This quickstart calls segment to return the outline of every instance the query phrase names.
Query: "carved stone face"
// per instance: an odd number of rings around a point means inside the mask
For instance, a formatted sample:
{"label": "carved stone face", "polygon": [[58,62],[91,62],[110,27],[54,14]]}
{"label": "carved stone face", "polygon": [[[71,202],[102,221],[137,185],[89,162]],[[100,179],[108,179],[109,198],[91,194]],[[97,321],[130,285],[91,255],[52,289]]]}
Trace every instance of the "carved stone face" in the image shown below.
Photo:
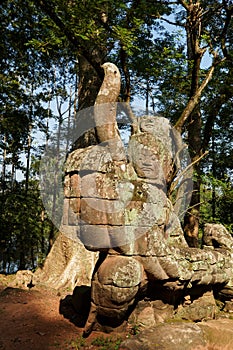
{"label": "carved stone face", "polygon": [[129,145],[129,153],[130,159],[135,170],[138,176],[161,187],[162,186],[164,187],[166,183],[164,172],[164,157],[161,151],[161,146],[155,139],[152,135],[148,134],[146,135],[141,134],[132,136]]}
{"label": "carved stone face", "polygon": [[154,118],[156,117],[143,117],[141,118],[140,127],[141,131],[146,132],[153,134],[156,130],[155,129],[157,119]]}
{"label": "carved stone face", "polygon": [[138,146],[139,153],[135,154],[134,161],[134,167],[136,172],[139,177],[151,179],[158,179],[162,177],[163,178],[164,177],[163,172],[158,154],[147,148],[142,145]]}

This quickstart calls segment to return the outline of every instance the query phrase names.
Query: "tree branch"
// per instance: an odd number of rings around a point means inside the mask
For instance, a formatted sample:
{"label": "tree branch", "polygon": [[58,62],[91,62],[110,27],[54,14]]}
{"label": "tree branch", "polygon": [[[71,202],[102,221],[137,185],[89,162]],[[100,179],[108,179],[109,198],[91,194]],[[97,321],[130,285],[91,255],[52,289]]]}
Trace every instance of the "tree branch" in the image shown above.
{"label": "tree branch", "polygon": [[186,2],[182,0],[178,0],[178,4],[179,3],[188,11],[189,11],[189,7],[187,3]]}
{"label": "tree branch", "polygon": [[225,60],[225,58],[221,60],[213,63],[213,64],[207,73],[205,78],[200,86],[197,90],[195,94],[189,100],[187,105],[175,125],[175,127],[181,134],[182,128],[183,126],[191,114],[192,112],[199,102],[201,95],[203,91],[208,84],[212,77],[215,67],[220,63]]}
{"label": "tree branch", "polygon": [[210,108],[205,125],[203,133],[203,140],[201,149],[203,153],[207,148],[208,147],[213,130],[215,119],[219,112],[222,106],[229,101],[229,99],[233,97],[233,92],[231,88],[225,88],[229,86],[226,81],[226,83],[220,91],[219,96],[214,98],[214,101],[210,102]]}
{"label": "tree branch", "polygon": [[184,27],[186,26],[182,24],[177,22],[173,22],[163,17],[160,17],[160,19],[171,25],[183,27]]}
{"label": "tree branch", "polygon": [[75,35],[70,28],[67,27],[56,13],[53,6],[52,6],[51,2],[44,0],[34,0],[35,4],[39,6],[45,14],[47,14],[56,25],[65,35],[71,44],[74,46],[75,50],[79,50],[80,53],[88,62],[95,70],[101,79],[102,80],[104,76],[104,73],[102,67],[101,69],[101,65],[91,58],[91,54],[86,48],[86,47],[85,43],[81,42],[81,39],[78,39]]}
{"label": "tree branch", "polygon": [[228,58],[230,57],[229,53],[226,46],[226,38],[228,29],[230,25],[233,13],[233,6],[229,8],[226,7],[225,9],[226,11],[226,18],[223,30],[222,31],[220,38],[221,40],[221,45],[222,51],[225,57]]}
{"label": "tree branch", "polygon": [[176,179],[172,184],[169,191],[169,197],[171,194],[174,190],[180,181],[180,180],[183,176],[186,173],[197,163],[209,153],[210,152],[206,151],[204,153],[199,156],[191,163],[178,175]]}

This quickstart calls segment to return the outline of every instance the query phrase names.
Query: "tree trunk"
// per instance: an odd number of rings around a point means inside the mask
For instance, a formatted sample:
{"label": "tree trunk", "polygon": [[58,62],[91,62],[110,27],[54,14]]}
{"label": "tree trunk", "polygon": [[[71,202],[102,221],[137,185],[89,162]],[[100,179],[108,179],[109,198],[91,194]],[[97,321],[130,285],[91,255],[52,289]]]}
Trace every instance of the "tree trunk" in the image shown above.
{"label": "tree trunk", "polygon": [[27,197],[29,187],[30,169],[31,150],[31,141],[32,141],[31,137],[32,127],[31,122],[29,126],[28,136],[27,145],[26,161],[26,165],[25,182],[25,189],[26,195]]}
{"label": "tree trunk", "polygon": [[199,245],[198,241],[199,225],[200,198],[201,177],[201,173],[200,162],[194,162],[199,158],[201,154],[201,118],[200,107],[192,114],[188,129],[188,137],[189,149],[191,157],[191,161],[196,163],[193,166],[194,173],[193,186],[193,191],[188,211],[185,216],[184,221],[184,231],[186,240],[190,247],[198,247]]}
{"label": "tree trunk", "polygon": [[1,191],[2,189],[2,194],[3,196],[6,188],[6,160],[7,156],[6,141],[6,135],[4,135],[3,144],[4,145],[3,152],[2,169],[1,180],[2,186]]}
{"label": "tree trunk", "polygon": [[124,102],[129,103],[130,103],[131,91],[130,73],[129,72],[127,58],[127,54],[123,47],[121,47],[120,52],[120,56],[121,64],[124,74],[125,85],[124,90],[124,99],[123,97]]}
{"label": "tree trunk", "polygon": [[[78,61],[79,63],[79,72],[78,95],[78,112],[89,107],[94,106],[95,101],[102,82],[100,78],[97,73],[89,63],[84,57],[79,57]],[[97,144],[97,139],[95,129],[86,127],[87,123],[86,121],[80,118],[81,114],[77,118],[75,127],[78,129],[81,134],[81,136],[74,142],[73,149],[84,148],[88,146]]]}
{"label": "tree trunk", "polygon": [[45,225],[45,211],[46,210],[42,209],[41,214],[41,241],[40,248],[42,257],[46,256],[45,255],[45,235],[44,231]]}
{"label": "tree trunk", "polygon": [[[214,180],[216,177],[216,157],[215,140],[215,136],[213,131],[212,136],[212,173]],[[216,217],[216,187],[214,182],[212,185],[212,215],[213,221]]]}
{"label": "tree trunk", "polygon": [[[61,225],[59,234],[54,242],[42,268],[37,270],[35,274],[35,282],[40,283],[47,283],[55,289],[66,288],[72,289],[76,286],[86,285],[90,286],[91,282],[92,274],[95,265],[98,258],[98,253],[88,251],[77,237],[75,226],[65,226]],[[102,82],[98,74],[84,57],[79,57],[78,62],[78,73],[79,77],[78,86],[78,111],[94,105],[96,98]],[[73,149],[82,148],[98,143],[97,142],[95,129],[91,129],[86,132],[77,140],[73,143]],[[74,122],[76,122],[76,127],[82,128],[84,125],[84,131],[88,124],[88,120],[79,120],[80,114],[74,116]],[[101,61],[101,55],[95,54],[97,60]]]}
{"label": "tree trunk", "polygon": [[[193,191],[189,209],[184,218],[184,232],[186,240],[190,247],[198,247],[199,218],[200,204],[200,195],[201,177],[200,162],[197,161],[201,154],[201,119],[200,104],[197,102],[195,107],[189,115],[188,134],[188,139],[189,149],[191,157],[191,161],[195,162],[193,167],[195,177],[193,181]],[[205,50],[200,48],[199,44],[199,40],[201,33],[201,19],[202,9],[199,2],[195,4],[190,4],[187,8],[187,19],[186,26],[188,55],[188,72],[191,77],[190,102],[195,101],[195,97],[199,101],[198,93],[200,89],[199,82],[200,67],[202,58]]]}
{"label": "tree trunk", "polygon": [[[62,116],[59,116],[58,128],[56,150],[56,155],[55,166],[53,184],[53,188],[52,207],[52,215],[51,219],[53,224],[55,221],[56,213],[57,209],[56,204],[57,206],[58,177],[59,168],[58,170],[60,151],[61,129],[62,121]],[[50,229],[49,236],[49,240],[48,251],[49,253],[53,245],[55,239],[56,229],[54,225],[52,225]]]}
{"label": "tree trunk", "polygon": [[48,255],[42,268],[36,270],[34,282],[41,284],[49,284],[52,288],[57,289],[65,288],[73,290],[75,286],[88,285],[88,287],[91,283],[92,272],[94,268],[98,255],[95,253],[87,251],[81,242],[76,238],[75,227],[70,227],[68,231],[61,227],[61,231],[54,243],[49,254]]}
{"label": "tree trunk", "polygon": [[[215,97],[211,104],[202,136],[202,121],[199,103],[201,95],[203,91],[211,79],[215,68],[221,61],[214,61],[201,84],[199,81],[199,76],[201,60],[205,51],[199,47],[199,43],[198,36],[201,34],[200,29],[201,23],[194,25],[195,22],[193,18],[193,23],[187,23],[187,29],[189,72],[192,76],[191,88],[189,101],[187,105],[175,126],[178,131],[181,132],[182,127],[187,120],[188,122],[188,140],[190,153],[192,162],[194,162],[194,172],[195,176],[193,186],[193,193],[190,204],[190,207],[184,219],[184,230],[186,239],[190,247],[198,247],[199,218],[200,204],[201,170],[200,162],[196,160],[202,157],[208,147],[212,134],[215,119],[224,103],[228,101],[232,96],[232,89],[226,89],[227,84],[220,90],[218,98]],[[215,211],[215,204],[213,203],[213,216]],[[195,28],[199,27],[199,31],[195,33]],[[194,5],[190,5],[190,11],[192,10]],[[213,189],[213,202],[215,194]],[[196,17],[197,22],[201,20]],[[191,34],[193,30],[195,34]],[[192,15],[187,18],[192,18]]]}

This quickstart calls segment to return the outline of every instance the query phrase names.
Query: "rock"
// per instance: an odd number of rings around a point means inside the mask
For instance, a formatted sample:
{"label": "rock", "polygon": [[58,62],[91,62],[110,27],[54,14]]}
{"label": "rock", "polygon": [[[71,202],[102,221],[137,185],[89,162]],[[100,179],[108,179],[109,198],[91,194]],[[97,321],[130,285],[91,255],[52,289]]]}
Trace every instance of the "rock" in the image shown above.
{"label": "rock", "polygon": [[109,256],[103,262],[94,277],[92,283],[92,300],[94,300],[98,314],[103,317],[111,319],[114,318],[118,320],[125,316],[129,307],[134,301],[138,291],[140,284],[144,277],[142,265],[138,261],[133,258]]}
{"label": "rock", "polygon": [[225,304],[224,311],[228,313],[233,313],[233,300],[229,301],[226,301]]}
{"label": "rock", "polygon": [[143,329],[152,327],[160,323],[164,323],[167,320],[173,318],[174,309],[173,305],[165,304],[162,300],[158,300],[150,301],[140,300],[130,316],[128,321],[132,328],[136,327],[138,331]]}
{"label": "rock", "polygon": [[15,278],[12,284],[13,285],[19,288],[23,288],[26,289],[31,288],[34,286],[33,281],[33,272],[28,270],[20,270],[16,272]]}
{"label": "rock", "polygon": [[[185,211],[187,202],[192,192],[190,185],[192,171],[184,171],[189,159],[180,135],[175,132],[167,119],[157,116],[144,116],[138,119],[138,124],[129,140],[128,150],[124,150],[117,128],[115,104],[107,105],[98,104],[94,117],[100,144],[74,150],[68,155],[65,167],[64,204],[63,226],[67,228],[73,227],[76,232],[77,239],[74,244],[78,255],[67,266],[63,280],[67,284],[68,273],[80,264],[84,276],[82,260],[87,261],[87,267],[93,270],[95,262],[85,249],[101,252],[102,260],[97,262],[91,282],[92,305],[88,322],[88,333],[96,321],[102,319],[105,323],[124,322],[133,306],[137,303],[134,314],[136,322],[145,328],[163,321],[177,309],[177,318],[195,321],[215,317],[215,304],[212,292],[220,286],[229,288],[233,272],[233,238],[222,225],[206,224],[203,241],[204,249],[190,248],[185,240],[178,213]],[[168,197],[174,169],[178,174],[183,174],[179,180],[180,186],[176,187],[177,199],[174,207]],[[158,311],[153,303],[159,301],[169,306],[166,311]],[[144,297],[149,298],[151,303],[146,305],[141,301]],[[65,249],[74,252],[73,247],[67,242]],[[63,259],[59,259],[58,265],[62,263]],[[189,295],[190,299],[183,299]],[[195,295],[197,289],[199,294]]]}
{"label": "rock", "polygon": [[[132,135],[129,142],[129,163],[121,163],[119,168],[116,161],[108,160],[105,148],[101,159],[92,157],[89,153],[100,154],[100,149],[98,145],[88,149],[87,160],[83,155],[83,151],[77,150],[77,155],[73,152],[72,159],[72,173],[79,173],[84,164],[90,166],[90,157],[94,163],[89,174],[84,173],[84,191],[80,202],[70,202],[69,207],[80,208],[80,212],[73,210],[80,224],[79,232],[81,240],[89,250],[106,252],[106,258],[98,267],[92,282],[92,298],[93,304],[88,329],[92,329],[91,323],[95,322],[94,318],[106,317],[111,322],[114,318],[123,322],[131,305],[141,298],[142,291],[153,300],[157,299],[169,304],[173,307],[180,305],[177,312],[178,318],[196,321],[215,317],[215,303],[212,295],[205,295],[207,285],[211,291],[215,285],[226,285],[231,279],[233,268],[231,249],[233,245],[233,238],[220,226],[214,228],[221,231],[214,234],[215,240],[206,234],[205,249],[189,248],[185,241],[180,222],[173,207],[166,194],[166,188],[172,168],[172,147],[170,142],[164,143],[148,131],[156,118],[147,123],[144,117],[143,126],[140,133]],[[167,318],[157,313],[157,320],[152,305],[146,305],[135,316],[138,322],[143,328]],[[197,286],[201,288],[203,297],[190,298],[190,305],[186,304],[182,306],[183,298],[191,288],[195,290]],[[88,184],[93,184],[97,187],[91,192],[88,188]],[[165,122],[165,130],[170,130]],[[71,168],[67,165],[68,174]],[[76,169],[74,160],[75,158],[77,163]],[[214,242],[218,240],[218,247]]]}
{"label": "rock", "polygon": [[[168,182],[172,169],[172,159],[171,148],[167,147],[167,144],[163,142],[163,138],[162,140],[148,132],[145,132],[137,134],[131,136],[129,144],[129,153],[131,157],[131,161],[139,177],[146,178],[148,182],[154,183],[160,186],[166,186],[166,182]],[[153,157],[157,158],[157,162],[152,161]]]}
{"label": "rock", "polygon": [[209,319],[213,319],[216,313],[216,303],[213,294],[213,292],[207,292],[203,294],[203,295],[196,299],[192,301],[190,297],[186,296],[186,298],[183,304],[183,306],[180,305],[174,317],[178,319],[188,320],[196,322]]}
{"label": "rock", "polygon": [[148,350],[148,349],[147,345],[142,344],[142,342],[136,339],[128,339],[130,340],[126,340],[121,343],[120,346],[119,350]]}
{"label": "rock", "polygon": [[228,285],[226,285],[218,291],[217,295],[220,300],[225,301],[229,301],[233,300],[233,288],[232,284],[230,285],[226,284]]}
{"label": "rock", "polygon": [[216,320],[209,320],[205,322],[201,322],[197,324],[200,329],[202,329],[205,338],[208,343],[215,344],[213,348],[220,349],[229,349],[229,350],[233,348],[233,320],[231,319],[218,319]]}
{"label": "rock", "polygon": [[138,331],[143,329],[144,328],[155,326],[156,324],[153,307],[150,302],[143,301],[139,301],[136,307],[130,316],[129,320],[129,324],[130,324],[132,328],[136,327]]}
{"label": "rock", "polygon": [[204,225],[203,243],[204,245],[211,246],[215,248],[225,248],[231,250],[233,249],[233,243],[232,236],[223,225],[219,224],[211,224],[209,223]]}
{"label": "rock", "polygon": [[136,336],[130,339],[126,340],[121,343],[120,350],[153,350],[157,349],[172,350],[196,350],[200,346],[206,345],[206,342],[204,338],[204,333],[198,325],[186,322],[181,322],[179,323],[175,323],[163,324],[153,327],[146,329]]}

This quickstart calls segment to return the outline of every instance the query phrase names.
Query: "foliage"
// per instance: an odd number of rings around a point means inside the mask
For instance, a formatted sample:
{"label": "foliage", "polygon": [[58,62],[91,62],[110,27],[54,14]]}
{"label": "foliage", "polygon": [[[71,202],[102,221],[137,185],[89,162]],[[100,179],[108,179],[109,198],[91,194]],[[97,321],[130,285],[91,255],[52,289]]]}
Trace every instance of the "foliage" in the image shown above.
{"label": "foliage", "polygon": [[81,336],[79,337],[75,340],[74,340],[70,343],[70,347],[69,348],[73,350],[77,350],[81,349],[85,346],[86,342],[86,339]]}
{"label": "foliage", "polygon": [[122,340],[121,338],[115,339],[111,337],[107,337],[101,336],[92,341],[92,345],[94,345],[100,348],[100,350],[117,350],[120,348],[120,344],[121,344]]}
{"label": "foliage", "polygon": [[210,173],[206,175],[203,175],[202,182],[201,201],[203,204],[201,207],[201,223],[202,225],[208,222],[220,223],[224,225],[228,229],[231,234],[233,234],[233,216],[231,208],[232,208],[233,194],[233,187],[230,179],[226,177],[220,180],[217,179]]}
{"label": "foliage", "polygon": [[[126,101],[137,101],[170,119],[173,124],[182,119],[182,133],[197,158],[208,149],[210,155],[203,159],[200,167],[201,191],[200,222],[213,221],[222,223],[232,230],[232,161],[233,157],[232,130],[233,67],[232,62],[232,2],[206,0],[193,2],[189,1],[170,2],[166,1],[87,0],[83,1],[3,0],[0,5],[0,82],[0,128],[1,194],[0,223],[1,259],[2,269],[11,271],[18,267],[31,268],[37,265],[39,260],[43,260],[54,239],[50,223],[44,214],[38,186],[39,161],[45,145],[53,134],[56,124],[61,133],[56,143],[62,142],[62,124],[66,121],[70,128],[74,122],[79,99],[85,98],[90,100],[90,94],[82,93],[83,74],[89,77],[84,83],[99,88],[93,81],[95,75],[102,76],[101,65],[107,59],[117,64],[122,74],[121,100]],[[213,67],[212,77],[202,90],[194,105],[189,108],[186,118],[181,118],[198,89],[209,75]],[[198,109],[200,113],[199,128],[196,133],[193,116]],[[80,63],[83,58],[90,64],[86,71],[82,72]],[[199,9],[193,17],[195,7]]]}
{"label": "foliage", "polygon": [[34,268],[39,264],[45,255],[48,249],[46,241],[51,224],[47,219],[42,217],[43,213],[43,206],[39,196],[38,182],[30,181],[29,191],[26,193],[24,185],[25,184],[16,182],[14,184],[14,190],[7,190],[2,194],[0,196],[1,205],[0,218],[1,226],[0,235],[1,247],[0,252],[1,256],[0,260],[1,264],[0,270],[4,272],[11,273],[15,272],[18,268],[23,269],[30,268]]}

